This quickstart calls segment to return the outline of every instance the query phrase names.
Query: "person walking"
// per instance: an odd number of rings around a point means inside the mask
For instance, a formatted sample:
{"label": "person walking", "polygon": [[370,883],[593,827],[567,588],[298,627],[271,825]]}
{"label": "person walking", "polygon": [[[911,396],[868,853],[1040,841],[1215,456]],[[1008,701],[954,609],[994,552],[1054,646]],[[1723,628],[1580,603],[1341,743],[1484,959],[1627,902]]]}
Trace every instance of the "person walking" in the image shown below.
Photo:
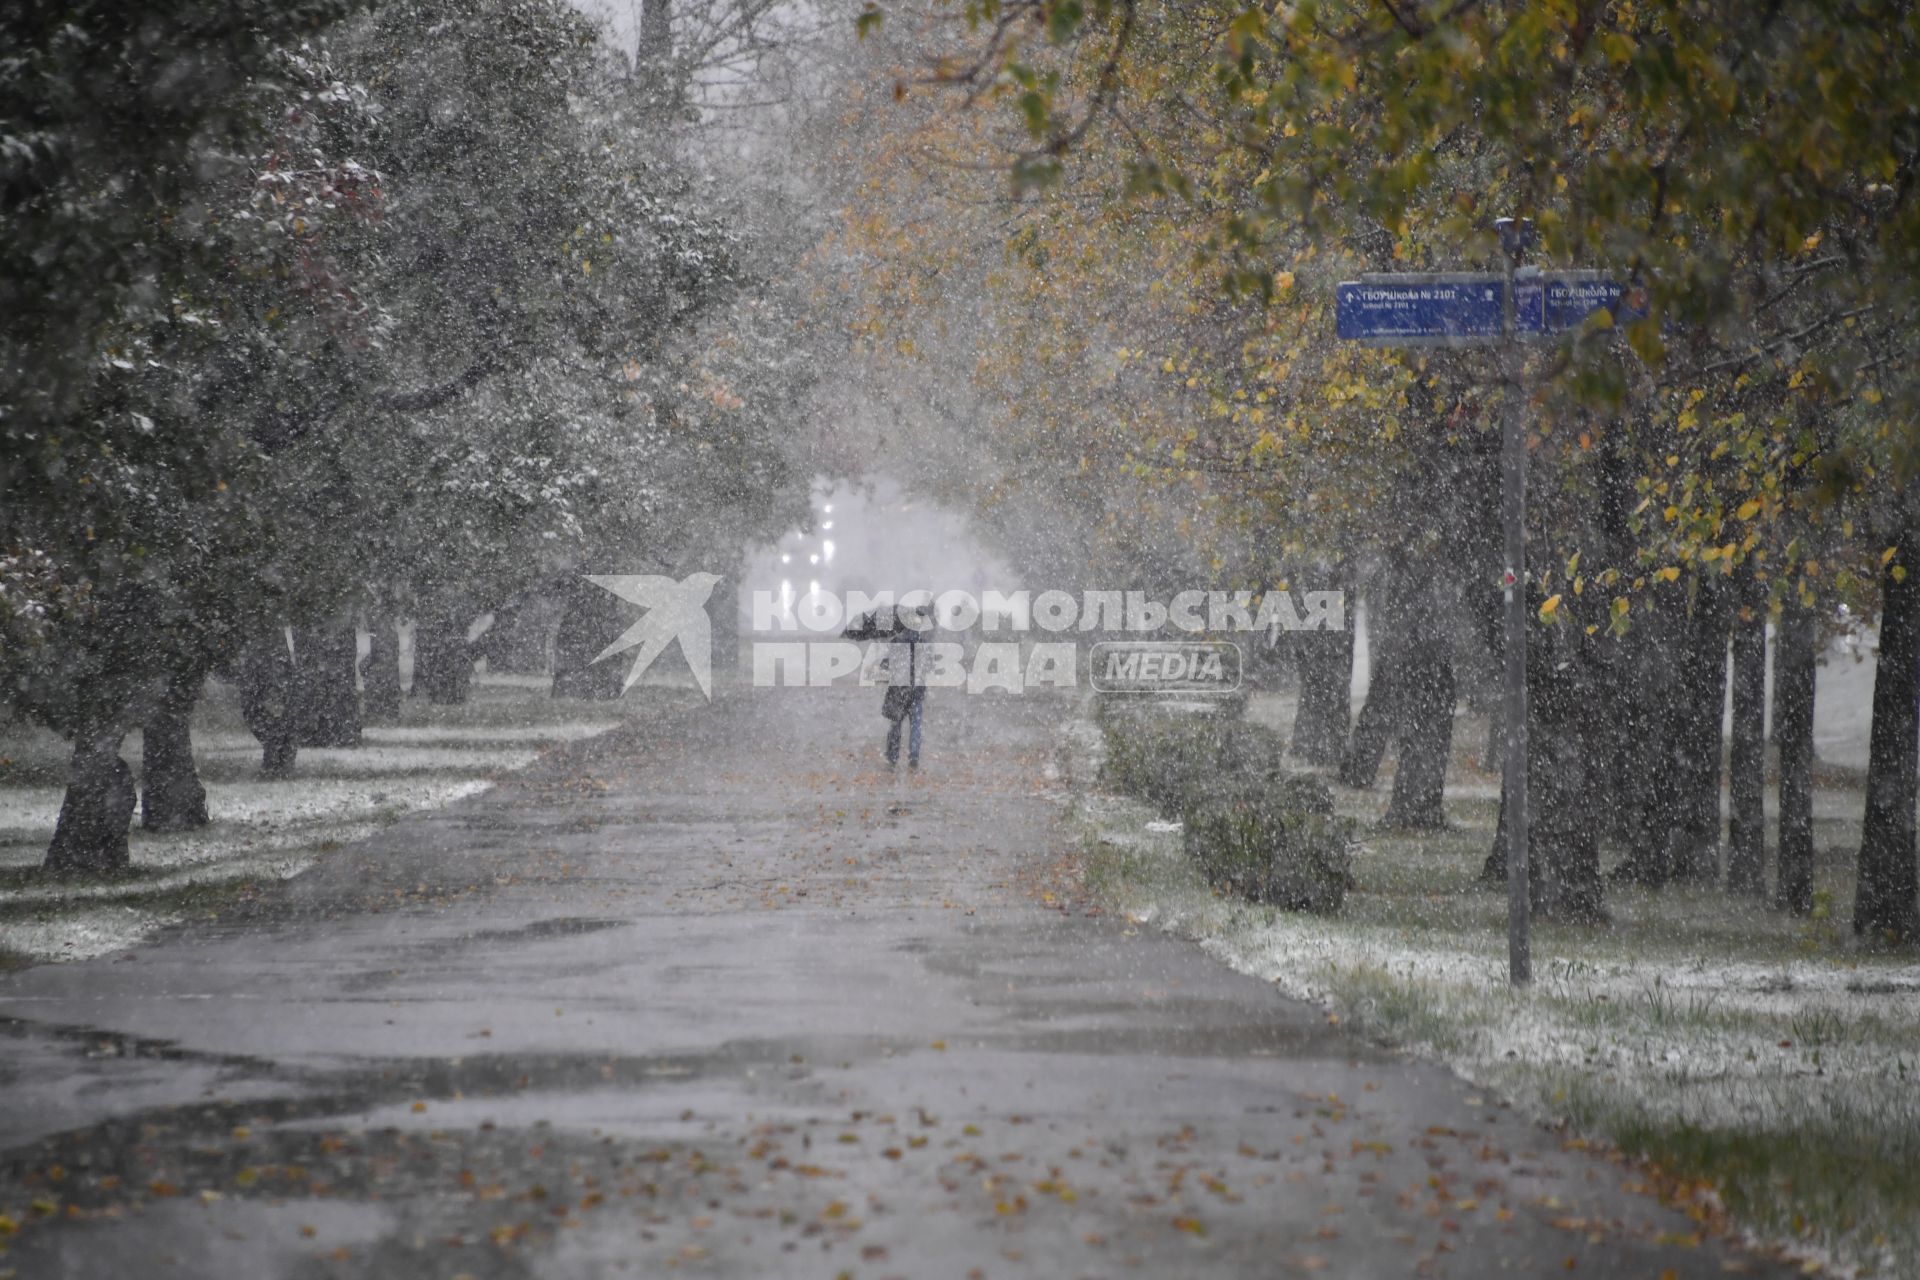
{"label": "person walking", "polygon": [[889,681],[883,697],[881,713],[890,723],[885,746],[885,757],[889,768],[897,768],[904,729],[907,740],[908,770],[917,771],[920,765],[928,656],[924,650],[932,630],[932,616],[924,607],[901,605],[883,619],[876,614],[864,616],[844,634],[851,639],[887,639],[890,644],[887,665]]}

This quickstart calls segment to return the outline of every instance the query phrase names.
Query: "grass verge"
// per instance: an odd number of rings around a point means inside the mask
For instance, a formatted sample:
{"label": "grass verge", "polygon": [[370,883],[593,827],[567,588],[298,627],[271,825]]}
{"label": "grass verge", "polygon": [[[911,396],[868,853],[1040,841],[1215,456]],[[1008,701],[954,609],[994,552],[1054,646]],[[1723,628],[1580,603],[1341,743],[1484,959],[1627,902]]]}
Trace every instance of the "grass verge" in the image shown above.
{"label": "grass verge", "polygon": [[[1835,922],[1846,917],[1860,808],[1859,793],[1826,789],[1815,798],[1821,918],[1800,921],[1707,888],[1651,892],[1610,887],[1608,927],[1536,926],[1534,987],[1518,994],[1505,985],[1504,897],[1475,883],[1496,822],[1497,783],[1459,757],[1449,775],[1449,829],[1428,833],[1389,832],[1377,825],[1390,777],[1367,793],[1335,788],[1340,810],[1363,824],[1354,862],[1357,883],[1337,918],[1289,914],[1217,896],[1181,852],[1180,831],[1139,803],[1098,790],[1100,735],[1084,722],[1069,727],[1060,754],[1085,844],[1086,885],[1107,910],[1193,938],[1228,964],[1316,1002],[1378,1041],[1441,1058],[1467,1077],[1649,1162],[1650,1180],[1695,1202],[1704,1183],[1739,1225],[1841,1269],[1876,1276],[1920,1274],[1920,1096],[1911,1077],[1920,1067],[1920,967],[1912,955],[1865,951]],[[1284,726],[1289,707],[1261,698],[1249,712]],[[1464,723],[1455,741],[1477,739]]]}
{"label": "grass verge", "polygon": [[[53,734],[18,724],[0,726],[0,969],[37,961],[86,958],[128,948],[156,929],[202,917],[262,884],[290,877],[343,844],[365,838],[411,812],[440,807],[478,792],[556,744],[598,734],[676,695],[672,690],[645,688],[614,704],[551,699],[540,680],[481,676],[468,704],[442,708],[409,699],[396,723],[367,727],[362,746],[339,749],[302,749],[291,779],[262,779],[258,745],[244,727],[234,689],[215,682],[196,709],[193,725],[196,767],[207,790],[211,824],[200,831],[160,835],[134,828],[130,840],[132,867],[106,876],[53,876],[40,866],[64,789],[66,744]],[[135,734],[125,753],[138,773],[141,747]]]}

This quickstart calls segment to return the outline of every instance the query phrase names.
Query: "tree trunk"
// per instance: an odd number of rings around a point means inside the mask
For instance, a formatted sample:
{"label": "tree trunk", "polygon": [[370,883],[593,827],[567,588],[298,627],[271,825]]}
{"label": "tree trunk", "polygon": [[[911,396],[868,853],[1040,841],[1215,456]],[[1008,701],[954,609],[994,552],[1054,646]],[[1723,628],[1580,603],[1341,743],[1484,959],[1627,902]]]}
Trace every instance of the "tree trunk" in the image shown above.
{"label": "tree trunk", "polygon": [[1291,743],[1292,754],[1317,765],[1335,764],[1340,760],[1349,732],[1354,636],[1350,625],[1338,631],[1304,631],[1292,633],[1299,680],[1299,693]]}
{"label": "tree trunk", "polygon": [[1451,752],[1456,693],[1450,627],[1446,625],[1446,612],[1435,598],[1435,579],[1430,575],[1408,596],[1411,613],[1400,658],[1401,684],[1396,745],[1396,772],[1385,823],[1389,828],[1436,829],[1444,826],[1444,783]]}
{"label": "tree trunk", "polygon": [[1338,780],[1344,785],[1364,790],[1374,784],[1383,758],[1400,725],[1403,713],[1409,645],[1407,641],[1414,605],[1407,574],[1390,568],[1378,578],[1379,588],[1371,594],[1368,612],[1370,650],[1368,691],[1339,761]]}
{"label": "tree trunk", "polygon": [[593,661],[627,626],[618,598],[578,574],[567,581],[562,596],[563,609],[555,642],[552,696],[611,701],[621,695],[625,669],[619,661]]}
{"label": "tree trunk", "polygon": [[1648,793],[1654,762],[1648,758],[1657,756],[1645,724],[1650,708],[1638,676],[1642,667],[1641,638],[1632,628],[1624,636],[1600,635],[1595,637],[1595,651],[1602,656],[1602,669],[1606,672],[1592,708],[1591,744],[1600,778],[1599,835],[1602,842],[1633,849],[1642,835],[1641,812]]}
{"label": "tree trunk", "polygon": [[1509,839],[1508,822],[1508,799],[1503,779],[1498,805],[1496,827],[1491,849],[1484,861],[1478,878],[1484,886],[1504,888],[1508,884],[1506,859]]}
{"label": "tree trunk", "polygon": [[[1491,591],[1470,594],[1462,607],[1463,628],[1455,652],[1466,660],[1455,665],[1457,691],[1463,695],[1470,713],[1486,718],[1487,734],[1477,759],[1482,772],[1497,774],[1503,771],[1505,738],[1503,676],[1500,659],[1504,628],[1504,614],[1499,596]],[[1498,528],[1489,529],[1486,538],[1498,542]]]}
{"label": "tree trunk", "polygon": [[1624,793],[1618,833],[1626,846],[1626,855],[1612,873],[1614,879],[1649,888],[1662,888],[1672,879],[1675,833],[1680,824],[1680,776],[1685,768],[1685,751],[1681,725],[1686,712],[1679,675],[1686,620],[1675,592],[1654,592],[1648,609],[1638,614],[1622,643],[1623,651],[1618,665],[1627,685],[1639,694],[1634,701],[1633,732],[1625,753],[1614,758],[1627,772],[1619,788]]}
{"label": "tree trunk", "polygon": [[1853,918],[1855,934],[1898,942],[1912,940],[1920,930],[1920,871],[1916,867],[1915,827],[1916,769],[1920,762],[1920,676],[1915,663],[1920,660],[1920,529],[1910,523],[1899,535],[1895,555],[1882,574],[1883,602],[1873,696],[1865,818],[1858,862],[1858,885]]}
{"label": "tree trunk", "polygon": [[640,10],[639,37],[637,48],[638,59],[643,65],[662,66],[672,58],[672,48],[669,0],[641,0]]}
{"label": "tree trunk", "polygon": [[[744,566],[737,566],[734,571],[724,575],[711,594],[708,607],[714,621],[711,630],[711,671],[730,676],[737,671],[739,662],[739,594]],[[1265,646],[1256,643],[1249,646],[1250,669],[1242,674],[1249,687],[1261,687],[1257,683],[1264,665],[1260,659],[1265,656]],[[979,644],[980,627],[977,623],[968,638],[967,659],[970,664]]]}
{"label": "tree trunk", "polygon": [[1339,763],[1338,779],[1343,785],[1358,789],[1369,789],[1375,782],[1386,751],[1403,719],[1405,698],[1402,694],[1407,674],[1399,664],[1378,663],[1372,673],[1367,695]]}
{"label": "tree trunk", "polygon": [[205,674],[197,668],[172,680],[161,703],[143,726],[143,759],[140,795],[141,826],[155,832],[174,832],[203,828],[209,823],[205,788],[197,777],[192,752],[189,718],[204,686]]}
{"label": "tree trunk", "polygon": [[1499,774],[1504,768],[1505,728],[1500,708],[1490,706],[1486,709],[1487,723],[1487,734],[1481,750],[1479,767],[1483,772]]}
{"label": "tree trunk", "polygon": [[1774,650],[1774,706],[1773,729],[1780,775],[1776,905],[1799,916],[1811,913],[1814,848],[1812,830],[1813,715],[1815,690],[1816,628],[1813,612],[1790,594],[1782,609]]}
{"label": "tree trunk", "polygon": [[[1601,843],[1632,848],[1641,834],[1638,817],[1653,764],[1647,727],[1648,698],[1638,677],[1646,638],[1653,629],[1640,626],[1637,622],[1617,637],[1608,627],[1595,634],[1591,647],[1600,674],[1591,711],[1592,766],[1597,769],[1599,833]],[[1637,489],[1642,467],[1630,441],[1635,431],[1609,429],[1600,455],[1593,537],[1585,539],[1588,560],[1611,564],[1632,561],[1639,543],[1633,530],[1634,512],[1642,498]]]}
{"label": "tree trunk", "polygon": [[550,601],[543,597],[526,597],[516,603],[496,608],[491,626],[474,642],[478,652],[487,661],[489,672],[528,675],[547,675],[551,669],[551,644],[557,615]]}
{"label": "tree trunk", "polygon": [[1423,658],[1418,672],[1410,672],[1408,696],[1403,711],[1401,734],[1396,744],[1397,766],[1385,823],[1389,828],[1436,829],[1444,827],[1444,782],[1452,748],[1455,695],[1452,665],[1444,651],[1436,651],[1429,660]]}
{"label": "tree trunk", "polygon": [[119,754],[123,733],[104,730],[82,735],[75,743],[66,792],[44,865],[50,871],[72,873],[98,873],[125,870],[130,864],[128,836],[137,799],[132,769]]}
{"label": "tree trunk", "polygon": [[[1529,885],[1531,909],[1542,918],[1574,923],[1604,923],[1606,919],[1599,853],[1604,762],[1597,717],[1598,688],[1611,674],[1598,668],[1595,644],[1569,627],[1535,628],[1529,648],[1528,780],[1531,803]],[[1504,786],[1494,848],[1482,866],[1482,881],[1505,884],[1508,837]]]}
{"label": "tree trunk", "polygon": [[[1598,830],[1592,819],[1598,779],[1589,752],[1591,736],[1577,733],[1545,737],[1542,741],[1529,743],[1529,794],[1534,812],[1530,824],[1529,897],[1533,913],[1542,918],[1572,923],[1605,923],[1604,882],[1600,872]],[[1490,887],[1504,887],[1507,882],[1507,796],[1503,785],[1493,847],[1481,868],[1480,881]]]}
{"label": "tree trunk", "polygon": [[357,661],[357,630],[350,615],[317,625],[294,628],[294,652],[300,746],[337,748],[359,746],[361,738],[361,716],[356,685]]}
{"label": "tree trunk", "polygon": [[400,651],[396,620],[392,614],[380,610],[368,614],[369,652],[361,667],[365,719],[371,722],[391,722],[399,717],[403,693],[399,661]]}
{"label": "tree trunk", "polygon": [[467,702],[470,695],[475,654],[467,639],[467,626],[457,617],[443,616],[438,619],[416,623],[413,693],[436,705],[459,705]]}
{"label": "tree trunk", "polygon": [[257,636],[243,644],[234,667],[241,693],[243,718],[263,749],[262,773],[271,779],[291,776],[298,750],[298,723],[296,691],[296,674],[283,627],[276,625],[262,629]]}
{"label": "tree trunk", "polygon": [[1725,594],[1719,585],[1703,578],[1698,586],[1694,611],[1688,625],[1680,675],[1685,712],[1676,736],[1680,786],[1679,816],[1671,862],[1672,874],[1678,879],[1694,883],[1717,883],[1720,871],[1721,797],[1728,654],[1728,613]]}
{"label": "tree trunk", "polygon": [[1339,760],[1347,737],[1351,708],[1351,677],[1353,646],[1351,633],[1339,635],[1316,635],[1299,647],[1300,692],[1291,745],[1292,753],[1314,764],[1333,764]]}
{"label": "tree trunk", "polygon": [[1535,912],[1540,918],[1577,923],[1600,923],[1606,920],[1600,871],[1598,816],[1595,803],[1599,790],[1600,773],[1593,753],[1594,735],[1577,722],[1543,735],[1543,740],[1530,751],[1530,794],[1536,805],[1530,832],[1533,851],[1529,872],[1530,897]]}
{"label": "tree trunk", "polygon": [[1742,571],[1741,598],[1732,640],[1732,723],[1729,770],[1730,796],[1727,887],[1732,892],[1759,897],[1765,894],[1765,823],[1764,819],[1766,627],[1765,595],[1749,567]]}
{"label": "tree trunk", "polygon": [[670,0],[640,0],[635,51],[635,81],[643,117],[655,124],[669,121],[684,109],[687,92],[687,70],[675,62],[673,47]]}

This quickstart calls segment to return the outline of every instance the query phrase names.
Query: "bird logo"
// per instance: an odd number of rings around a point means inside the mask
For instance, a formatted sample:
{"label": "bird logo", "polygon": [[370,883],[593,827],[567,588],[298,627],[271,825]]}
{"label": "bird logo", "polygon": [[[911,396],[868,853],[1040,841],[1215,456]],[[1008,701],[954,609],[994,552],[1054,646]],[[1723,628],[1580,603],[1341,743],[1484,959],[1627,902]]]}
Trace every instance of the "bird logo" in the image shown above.
{"label": "bird logo", "polygon": [[705,605],[720,576],[698,571],[679,582],[661,575],[586,575],[588,580],[617,596],[648,610],[637,622],[593,659],[594,663],[638,645],[639,651],[621,689],[623,693],[632,686],[669,644],[677,640],[690,669],[703,694],[711,700],[710,676],[711,656],[711,627]]}

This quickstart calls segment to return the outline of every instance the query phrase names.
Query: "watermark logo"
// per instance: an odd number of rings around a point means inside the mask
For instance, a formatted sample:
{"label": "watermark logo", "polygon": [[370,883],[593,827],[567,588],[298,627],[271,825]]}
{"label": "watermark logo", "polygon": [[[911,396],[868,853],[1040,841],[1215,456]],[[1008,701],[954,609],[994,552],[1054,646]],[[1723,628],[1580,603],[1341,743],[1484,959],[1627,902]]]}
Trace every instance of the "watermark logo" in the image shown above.
{"label": "watermark logo", "polygon": [[596,663],[633,647],[639,649],[622,687],[622,693],[633,686],[668,645],[676,641],[702,693],[711,701],[711,627],[705,604],[721,577],[711,573],[697,572],[680,581],[658,575],[588,575],[588,580],[617,596],[648,610],[637,622],[592,660]]}
{"label": "watermark logo", "polygon": [[828,687],[845,683],[873,684],[883,650],[888,680],[975,694],[1076,687],[1084,670],[1096,690],[1127,693],[1228,694],[1242,685],[1246,649],[1218,635],[1257,635],[1276,646],[1286,633],[1345,630],[1345,599],[1340,591],[1293,592],[1281,583],[1265,591],[1183,591],[1163,600],[1141,591],[916,591],[903,594],[850,592],[844,597],[815,588],[800,600],[763,591],[753,594],[752,683],[759,687]]}
{"label": "watermark logo", "polygon": [[1237,643],[1221,641],[1107,641],[1092,645],[1090,679],[1095,691],[1114,693],[1228,693],[1238,688],[1241,678],[1241,651]]}
{"label": "watermark logo", "polygon": [[[758,687],[823,687],[885,683],[961,689],[971,694],[1077,687],[1085,669],[1095,690],[1117,693],[1228,694],[1242,685],[1246,651],[1235,641],[1209,638],[1220,633],[1263,635],[1271,646],[1286,633],[1345,630],[1345,599],[1339,591],[1290,592],[1284,584],[1262,591],[1184,591],[1164,601],[1138,591],[909,592],[897,599],[889,592],[836,595],[815,589],[797,603],[788,593],[755,592],[752,603],[751,682]],[[706,605],[721,576],[699,571],[679,581],[660,575],[586,575],[589,581],[646,611],[641,618],[593,659],[594,664],[630,649],[638,649],[621,690],[631,689],[669,645],[677,642],[701,692],[711,701],[711,626]]]}
{"label": "watermark logo", "polygon": [[835,634],[871,619],[899,618],[884,625],[925,631],[933,628],[991,633],[1095,633],[1112,632],[1163,633],[1256,632],[1275,637],[1284,632],[1346,630],[1345,599],[1341,590],[1292,591],[1282,584],[1264,591],[1187,590],[1162,600],[1146,592],[1112,590],[983,592],[918,590],[905,593],[850,591],[845,596],[816,588],[796,602],[789,594],[758,590],[752,594],[753,633],[794,633]]}

